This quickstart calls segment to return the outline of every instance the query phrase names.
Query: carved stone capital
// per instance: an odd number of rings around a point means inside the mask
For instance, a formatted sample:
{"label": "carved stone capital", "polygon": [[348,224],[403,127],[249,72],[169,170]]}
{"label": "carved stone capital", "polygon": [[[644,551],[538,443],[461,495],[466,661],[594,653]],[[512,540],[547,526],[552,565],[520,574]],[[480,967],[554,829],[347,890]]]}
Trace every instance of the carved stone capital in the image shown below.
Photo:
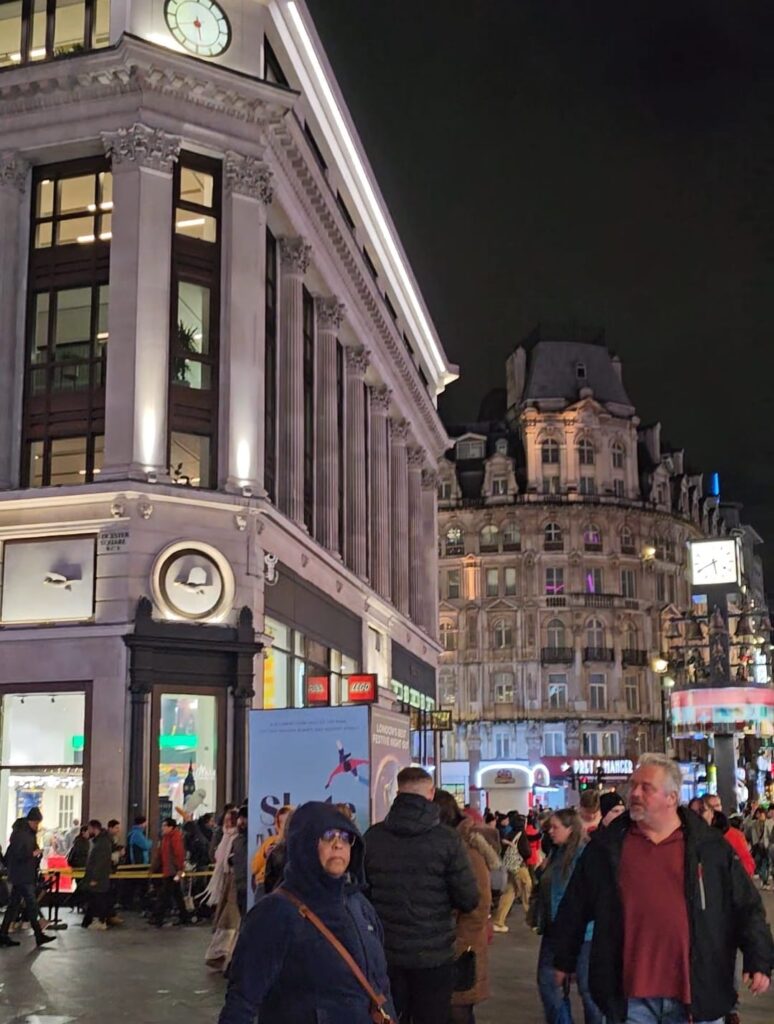
{"label": "carved stone capital", "polygon": [[348,373],[352,376],[363,378],[370,364],[370,351],[362,347],[358,348],[348,347],[345,350],[346,364]]}
{"label": "carved stone capital", "polygon": [[439,480],[439,475],[436,470],[424,469],[422,473],[422,488],[428,490],[437,491]]}
{"label": "carved stone capital", "polygon": [[338,331],[344,320],[346,309],[345,305],[338,300],[335,296],[328,297],[322,296],[315,297],[315,307],[318,324],[322,330],[333,331]]}
{"label": "carved stone capital", "polygon": [[426,453],[424,449],[420,447],[410,446],[407,452],[407,458],[409,470],[420,471],[423,469],[426,459]]}
{"label": "carved stone capital", "polygon": [[309,268],[311,260],[311,245],[300,237],[283,237],[279,239],[281,263],[283,269],[287,272],[303,276]]}
{"label": "carved stone capital", "polygon": [[392,390],[386,386],[370,387],[370,401],[372,412],[378,415],[387,415],[389,411],[392,397]]}
{"label": "carved stone capital", "polygon": [[224,175],[225,185],[228,192],[246,196],[257,199],[268,206],[273,200],[272,172],[269,166],[257,158],[230,151],[226,153],[224,165]]}
{"label": "carved stone capital", "polygon": [[406,445],[408,438],[411,424],[405,419],[399,420],[390,420],[390,436],[393,444],[399,444]]}
{"label": "carved stone capital", "polygon": [[25,190],[29,168],[29,164],[15,152],[11,151],[0,153],[0,185],[14,189],[20,193]]}
{"label": "carved stone capital", "polygon": [[121,128],[114,132],[102,132],[101,136],[106,152],[111,159],[114,166],[126,163],[130,163],[170,173],[175,162],[178,158],[182,140],[160,129],[151,128],[140,123],[136,123],[128,128]]}

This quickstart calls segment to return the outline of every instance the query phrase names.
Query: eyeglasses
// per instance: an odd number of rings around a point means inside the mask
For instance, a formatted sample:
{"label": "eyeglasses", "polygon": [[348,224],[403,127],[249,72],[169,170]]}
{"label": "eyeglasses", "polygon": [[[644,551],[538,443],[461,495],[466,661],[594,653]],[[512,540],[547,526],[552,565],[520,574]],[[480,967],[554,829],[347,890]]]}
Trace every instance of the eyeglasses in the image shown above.
{"label": "eyeglasses", "polygon": [[332,843],[337,840],[348,846],[354,845],[355,835],[349,832],[336,829],[328,829],[322,833],[321,841],[327,843]]}

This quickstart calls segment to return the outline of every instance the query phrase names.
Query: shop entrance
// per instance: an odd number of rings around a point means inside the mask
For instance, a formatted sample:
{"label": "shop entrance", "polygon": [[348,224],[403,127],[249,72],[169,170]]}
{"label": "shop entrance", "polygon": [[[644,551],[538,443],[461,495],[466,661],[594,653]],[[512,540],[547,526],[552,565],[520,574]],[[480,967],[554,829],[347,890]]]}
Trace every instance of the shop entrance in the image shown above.
{"label": "shop entrance", "polygon": [[150,822],[152,835],[158,834],[162,820],[167,817],[182,818],[181,812],[188,808],[196,818],[209,811],[217,812],[225,800],[226,748],[226,695],[222,688],[191,687],[187,690],[167,685],[155,685],[152,694]]}

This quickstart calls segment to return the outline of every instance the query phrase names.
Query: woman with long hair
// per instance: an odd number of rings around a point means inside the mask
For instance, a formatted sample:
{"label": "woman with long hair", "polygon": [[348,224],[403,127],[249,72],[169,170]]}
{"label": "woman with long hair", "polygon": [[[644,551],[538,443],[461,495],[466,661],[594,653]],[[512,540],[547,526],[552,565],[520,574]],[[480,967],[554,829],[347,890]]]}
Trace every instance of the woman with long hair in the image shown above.
{"label": "woman with long hair", "polygon": [[462,840],[468,855],[479,889],[479,901],[477,907],[469,913],[458,913],[456,925],[455,956],[459,957],[471,950],[475,958],[475,978],[472,986],[465,990],[454,990],[449,1020],[451,1024],[474,1024],[474,1006],[489,997],[488,960],[488,920],[492,900],[490,871],[499,866],[499,859],[485,839],[476,831],[474,820],[462,812],[454,797],[446,791],[437,790],[433,801],[440,807],[440,822],[455,829]]}
{"label": "woman with long hair", "polygon": [[211,969],[225,972],[229,965],[241,922],[231,858],[233,844],[237,834],[237,811],[229,808],[224,815],[222,825],[222,837],[215,852],[213,874],[208,885],[201,898],[206,905],[216,908],[213,919],[213,936],[205,955],[205,962]]}
{"label": "woman with long hair", "polygon": [[[547,1024],[554,1024],[566,994],[562,987],[556,984],[554,972],[554,953],[552,930],[560,905],[574,870],[589,840],[576,808],[567,808],[553,813],[550,819],[549,830],[554,848],[537,870],[534,910],[531,921],[542,936],[538,961],[537,982]],[[578,990],[584,1007],[585,1024],[602,1024],[603,1016],[591,997],[588,984],[589,959],[593,926],[592,922],[588,927],[577,965]]]}

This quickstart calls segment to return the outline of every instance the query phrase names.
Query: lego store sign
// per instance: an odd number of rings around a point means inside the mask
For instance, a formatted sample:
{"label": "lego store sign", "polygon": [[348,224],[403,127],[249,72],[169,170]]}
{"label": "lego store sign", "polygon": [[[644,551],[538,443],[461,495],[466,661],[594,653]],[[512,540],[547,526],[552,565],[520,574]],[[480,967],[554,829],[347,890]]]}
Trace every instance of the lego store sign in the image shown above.
{"label": "lego store sign", "polygon": [[352,703],[362,704],[365,703],[374,703],[377,699],[377,676],[374,674],[359,674],[346,677],[347,691],[347,702]]}
{"label": "lego store sign", "polygon": [[319,704],[328,705],[330,691],[329,678],[326,674],[321,676],[311,676],[307,678],[307,705],[314,705]]}

